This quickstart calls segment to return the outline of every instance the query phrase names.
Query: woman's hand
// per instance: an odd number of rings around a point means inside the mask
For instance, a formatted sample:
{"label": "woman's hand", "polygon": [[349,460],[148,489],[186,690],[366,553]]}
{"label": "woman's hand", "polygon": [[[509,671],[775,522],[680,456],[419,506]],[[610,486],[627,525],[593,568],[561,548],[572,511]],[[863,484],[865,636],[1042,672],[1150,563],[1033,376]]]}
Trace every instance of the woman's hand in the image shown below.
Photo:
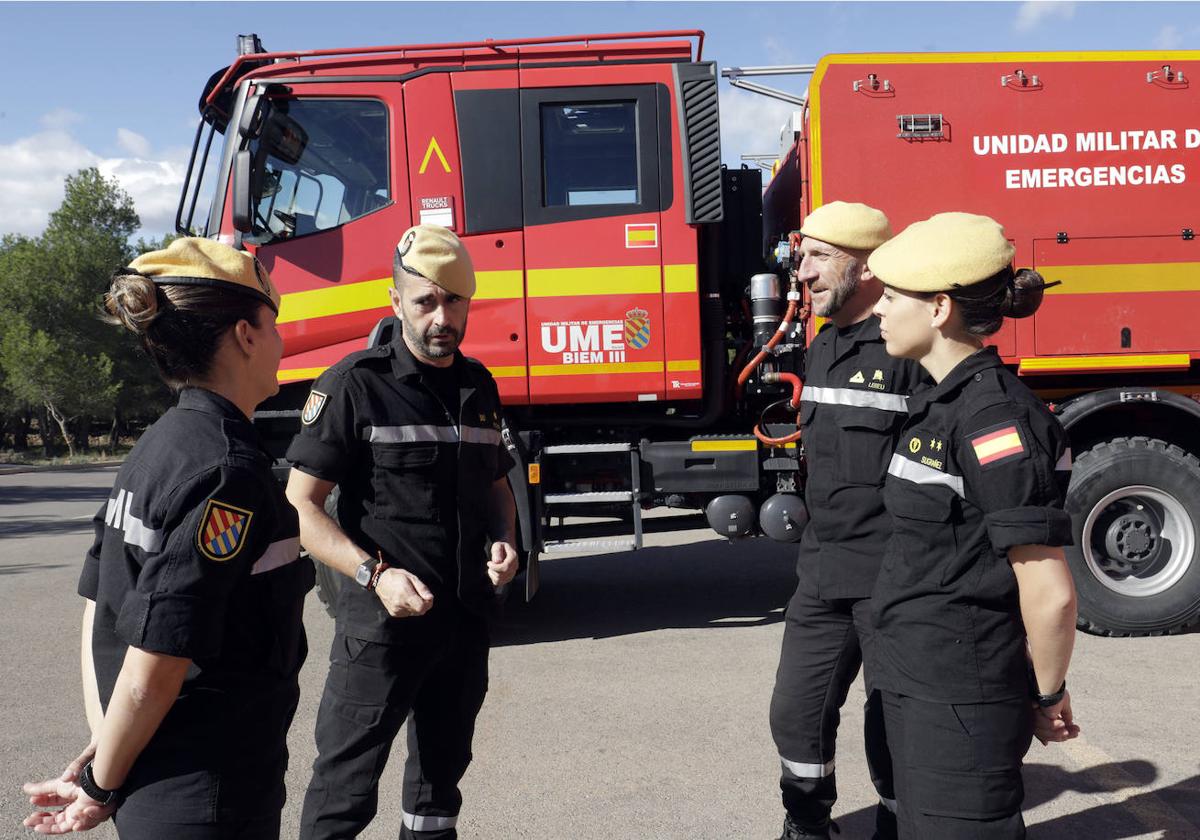
{"label": "woman's hand", "polygon": [[1074,723],[1069,692],[1064,690],[1063,699],[1053,706],[1047,707],[1034,706],[1034,734],[1043,745],[1053,742],[1064,742],[1078,736],[1081,730],[1079,726]]}
{"label": "woman's hand", "polygon": [[[27,783],[22,787],[36,810],[22,822],[39,834],[58,835],[74,832],[90,830],[108,819],[117,810],[115,805],[105,806],[92,799],[74,782],[59,778],[36,783]],[[57,808],[61,810],[45,810],[49,808]]]}
{"label": "woman's hand", "polygon": [[61,780],[69,782],[75,782],[84,766],[95,757],[98,740],[94,734],[92,739],[82,753],[75,759],[69,763],[60,777]]}

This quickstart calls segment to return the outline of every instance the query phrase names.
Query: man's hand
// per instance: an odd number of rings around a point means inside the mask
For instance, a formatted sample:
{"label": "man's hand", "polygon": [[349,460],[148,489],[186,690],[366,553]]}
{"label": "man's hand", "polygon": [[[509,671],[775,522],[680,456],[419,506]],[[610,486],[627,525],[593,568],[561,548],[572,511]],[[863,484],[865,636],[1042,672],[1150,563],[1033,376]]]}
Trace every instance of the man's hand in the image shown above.
{"label": "man's hand", "polygon": [[511,581],[518,571],[518,555],[514,546],[508,542],[497,541],[492,543],[491,550],[491,557],[487,565],[487,571],[494,587],[503,586]]}
{"label": "man's hand", "polygon": [[[115,805],[104,806],[87,796],[75,783],[56,778],[37,783],[26,783],[23,788],[33,806],[39,809],[24,819],[23,824],[37,833],[47,835],[58,835],[79,831],[86,831],[96,827],[110,817],[116,809]],[[62,808],[54,811],[44,810],[48,808]]]}
{"label": "man's hand", "polygon": [[388,568],[381,573],[374,590],[391,617],[399,618],[423,615],[432,607],[434,597],[432,593],[417,576],[406,570],[395,568]]}
{"label": "man's hand", "polygon": [[1055,706],[1043,708],[1035,706],[1034,711],[1034,734],[1043,745],[1053,742],[1064,742],[1078,736],[1080,732],[1080,727],[1074,723],[1070,700],[1069,692],[1064,692],[1064,698]]}

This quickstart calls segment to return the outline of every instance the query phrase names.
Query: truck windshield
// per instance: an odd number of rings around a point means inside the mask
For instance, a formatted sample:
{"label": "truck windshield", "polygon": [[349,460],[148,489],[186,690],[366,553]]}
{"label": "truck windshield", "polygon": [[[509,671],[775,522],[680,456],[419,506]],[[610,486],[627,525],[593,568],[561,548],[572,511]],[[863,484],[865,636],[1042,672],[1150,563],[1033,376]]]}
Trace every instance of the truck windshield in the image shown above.
{"label": "truck windshield", "polygon": [[253,230],[243,238],[249,243],[261,245],[332,229],[388,205],[391,201],[389,182],[387,110],[381,101],[366,99],[274,99],[263,129],[247,146],[252,156],[251,191]]}

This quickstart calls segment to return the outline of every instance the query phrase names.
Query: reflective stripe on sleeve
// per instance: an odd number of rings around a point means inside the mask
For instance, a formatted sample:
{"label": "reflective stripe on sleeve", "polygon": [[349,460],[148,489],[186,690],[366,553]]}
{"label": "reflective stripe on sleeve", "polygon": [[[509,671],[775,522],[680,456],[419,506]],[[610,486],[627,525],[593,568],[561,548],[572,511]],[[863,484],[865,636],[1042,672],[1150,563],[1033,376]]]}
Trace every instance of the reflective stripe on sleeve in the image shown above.
{"label": "reflective stripe on sleeve", "polygon": [[412,831],[420,832],[441,831],[450,829],[455,827],[457,822],[457,816],[435,816],[417,815],[402,811],[404,825]]}
{"label": "reflective stripe on sleeve", "polygon": [[1073,459],[1071,450],[1069,447],[1065,449],[1063,454],[1055,464],[1055,471],[1061,471],[1070,472],[1073,468]]}
{"label": "reflective stripe on sleeve", "polygon": [[417,424],[398,426],[370,426],[364,429],[364,436],[370,443],[397,443],[440,442],[453,443],[459,440],[456,428],[452,426],[442,426],[430,424]]}
{"label": "reflective stripe on sleeve", "polygon": [[498,430],[488,427],[474,427],[463,425],[460,430],[462,442],[471,443],[493,445],[499,445],[501,442],[501,434]]}
{"label": "reflective stripe on sleeve", "polygon": [[962,476],[946,473],[925,465],[910,460],[898,454],[893,454],[888,469],[888,473],[899,478],[921,485],[939,484],[949,487],[961,498],[965,498],[964,485]]}
{"label": "reflective stripe on sleeve", "polygon": [[293,537],[271,543],[263,554],[252,566],[251,575],[255,575],[271,571],[294,562],[299,559],[300,542],[298,537]]}
{"label": "reflective stripe on sleeve", "polygon": [[870,408],[901,413],[907,413],[907,397],[902,395],[844,388],[825,387],[805,385],[800,400],[823,404]]}
{"label": "reflective stripe on sleeve", "polygon": [[815,779],[823,778],[833,774],[835,767],[835,761],[831,760],[823,764],[819,763],[805,763],[792,761],[780,756],[783,767],[798,778]]}
{"label": "reflective stripe on sleeve", "polygon": [[123,524],[124,541],[129,544],[135,545],[148,552],[157,552],[161,547],[163,540],[163,531],[150,528],[144,524],[142,520],[126,512]]}

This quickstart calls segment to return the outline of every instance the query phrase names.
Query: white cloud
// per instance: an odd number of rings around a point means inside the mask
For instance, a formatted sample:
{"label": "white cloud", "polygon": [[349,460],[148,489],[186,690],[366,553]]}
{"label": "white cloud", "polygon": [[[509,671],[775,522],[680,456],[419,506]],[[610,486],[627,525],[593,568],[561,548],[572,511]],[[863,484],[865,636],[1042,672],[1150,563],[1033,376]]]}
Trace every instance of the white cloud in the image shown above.
{"label": "white cloud", "polygon": [[1028,0],[1020,5],[1013,27],[1018,32],[1030,32],[1036,28],[1045,21],[1053,19],[1069,20],[1074,17],[1077,3],[1073,2],[1062,2],[1058,0]]}
{"label": "white cloud", "polygon": [[740,154],[779,154],[781,144],[781,130],[799,107],[786,102],[746,91],[731,88],[721,91],[719,100],[721,131],[722,157],[729,166],[741,166]]}
{"label": "white cloud", "polygon": [[1167,50],[1171,50],[1180,49],[1184,43],[1184,34],[1178,27],[1172,24],[1168,24],[1161,29],[1155,38],[1154,43],[1156,48]]}
{"label": "white cloud", "polygon": [[145,137],[131,130],[124,128],[117,128],[117,143],[120,148],[135,157],[144,158],[150,156],[150,143]]}
{"label": "white cloud", "polygon": [[82,121],[83,117],[79,114],[64,107],[59,107],[43,115],[39,121],[43,128],[52,130],[57,129],[65,129],[71,125]]}
{"label": "white cloud", "polygon": [[[133,200],[143,226],[140,235],[157,237],[173,229],[175,211],[186,166],[188,149],[176,148],[155,155],[147,140],[134,132],[118,133],[118,143],[132,157],[104,157],[89,149],[63,127],[41,131],[0,146],[0,234],[17,233],[35,236],[43,231],[50,213],[62,202],[65,177],[83,168],[95,166],[107,177],[116,179]],[[52,112],[43,121],[50,117],[61,122],[63,114]]]}

